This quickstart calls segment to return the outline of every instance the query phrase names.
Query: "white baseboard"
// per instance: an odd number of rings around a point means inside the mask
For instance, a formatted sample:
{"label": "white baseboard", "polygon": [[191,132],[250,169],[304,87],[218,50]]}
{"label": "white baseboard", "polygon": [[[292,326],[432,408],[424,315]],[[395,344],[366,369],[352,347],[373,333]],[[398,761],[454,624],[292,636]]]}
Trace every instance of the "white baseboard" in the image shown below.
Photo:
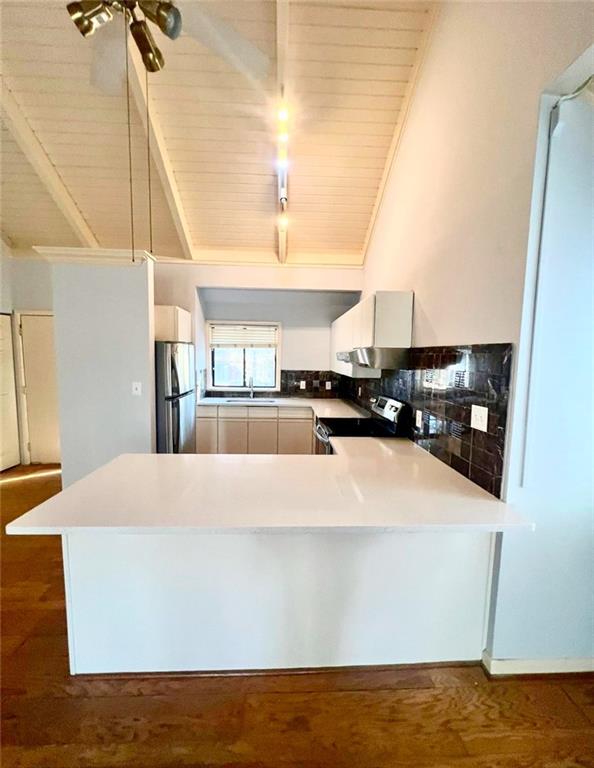
{"label": "white baseboard", "polygon": [[492,675],[543,674],[555,674],[589,672],[594,671],[594,658],[524,659],[493,659],[487,651],[483,651],[482,662],[487,671]]}

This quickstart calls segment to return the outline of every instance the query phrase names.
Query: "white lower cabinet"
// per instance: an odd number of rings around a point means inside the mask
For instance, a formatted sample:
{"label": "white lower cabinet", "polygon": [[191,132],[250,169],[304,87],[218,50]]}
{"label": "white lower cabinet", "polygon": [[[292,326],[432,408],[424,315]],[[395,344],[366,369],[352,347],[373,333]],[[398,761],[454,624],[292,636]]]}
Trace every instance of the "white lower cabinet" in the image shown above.
{"label": "white lower cabinet", "polygon": [[306,421],[280,418],[278,424],[278,454],[311,454],[313,446],[313,428],[311,419]]}
{"label": "white lower cabinet", "polygon": [[218,451],[218,422],[216,418],[197,418],[196,423],[196,452],[199,454],[216,454]]}
{"label": "white lower cabinet", "polygon": [[278,451],[278,423],[277,419],[271,420],[260,419],[248,422],[248,453],[253,454],[276,454]]}
{"label": "white lower cabinet", "polygon": [[216,406],[199,405],[197,409],[196,430],[196,453],[203,454],[309,454],[314,453],[313,426],[313,414],[310,407],[298,406],[278,408],[274,406]]}
{"label": "white lower cabinet", "polygon": [[248,451],[248,424],[247,419],[218,418],[218,453],[223,454],[246,454]]}

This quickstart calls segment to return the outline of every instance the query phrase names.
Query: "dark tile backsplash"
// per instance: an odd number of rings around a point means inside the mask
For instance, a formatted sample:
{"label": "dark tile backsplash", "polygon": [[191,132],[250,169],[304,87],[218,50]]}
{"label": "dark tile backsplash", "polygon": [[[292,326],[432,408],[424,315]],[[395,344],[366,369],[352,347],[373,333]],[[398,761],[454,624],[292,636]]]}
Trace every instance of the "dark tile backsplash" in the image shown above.
{"label": "dark tile backsplash", "polygon": [[[285,396],[311,398],[337,398],[341,376],[331,371],[293,370],[281,370],[281,384],[280,395]],[[205,397],[245,397],[246,392],[228,391],[209,391],[205,392]],[[274,394],[269,391],[258,392],[256,389],[253,396],[269,398]],[[300,381],[305,381],[307,386],[304,390],[300,389]],[[330,382],[332,386],[331,390],[326,389],[326,382]]]}
{"label": "dark tile backsplash", "polygon": [[[409,403],[412,409],[424,412],[422,430],[413,426],[410,437],[426,450],[495,496],[500,497],[512,356],[512,344],[490,344],[467,346],[414,348],[410,350],[408,369],[398,371],[383,371],[380,379],[354,379],[329,371],[281,370],[281,396],[327,398],[339,397],[352,400],[368,409],[370,397],[384,395]],[[489,409],[488,432],[482,432],[469,427],[472,404],[485,406]],[[206,397],[245,397],[245,392],[206,392]],[[271,397],[271,392],[255,392],[255,397]],[[306,390],[300,389],[300,381],[306,381]],[[327,391],[325,384],[332,382],[332,389]]]}
{"label": "dark tile backsplash", "polygon": [[[471,346],[414,348],[410,350],[408,370],[383,371],[381,379],[354,379],[340,376],[339,396],[354,400],[365,408],[369,408],[369,398],[382,394],[410,404],[414,412],[417,408],[423,412],[423,425],[420,430],[413,426],[411,439],[453,468],[495,496],[500,497],[512,356],[512,344],[488,344]],[[488,429],[487,433],[470,428],[471,405],[486,406],[489,410]]]}
{"label": "dark tile backsplash", "polygon": [[[340,375],[330,371],[292,370],[281,370],[281,392],[289,396],[324,398],[335,398],[339,396]],[[306,381],[306,390],[300,389],[300,381]],[[326,389],[326,382],[331,382],[332,387],[330,390]]]}

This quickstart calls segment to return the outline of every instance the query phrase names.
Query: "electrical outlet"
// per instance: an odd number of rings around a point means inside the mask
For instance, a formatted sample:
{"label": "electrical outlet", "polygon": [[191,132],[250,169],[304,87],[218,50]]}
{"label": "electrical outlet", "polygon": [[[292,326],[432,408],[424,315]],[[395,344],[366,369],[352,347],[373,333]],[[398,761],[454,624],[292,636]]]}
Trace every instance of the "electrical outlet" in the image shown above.
{"label": "electrical outlet", "polygon": [[418,429],[422,429],[423,423],[423,414],[422,410],[417,409],[415,415],[415,422],[416,426]]}
{"label": "electrical outlet", "polygon": [[305,380],[301,380],[300,383],[300,388],[301,390],[305,390],[306,388],[306,382]]}
{"label": "electrical outlet", "polygon": [[326,390],[331,390],[332,388],[332,383],[331,381],[327,381],[326,383],[325,381],[325,386]]}
{"label": "electrical outlet", "polygon": [[489,412],[487,407],[472,405],[471,408],[471,428],[485,432],[488,430],[488,418]]}
{"label": "electrical outlet", "polygon": [[132,395],[135,396],[141,396],[142,394],[142,386],[141,382],[132,382]]}
{"label": "electrical outlet", "polygon": [[361,397],[362,391],[362,387],[359,386],[357,391],[358,393],[358,397]]}

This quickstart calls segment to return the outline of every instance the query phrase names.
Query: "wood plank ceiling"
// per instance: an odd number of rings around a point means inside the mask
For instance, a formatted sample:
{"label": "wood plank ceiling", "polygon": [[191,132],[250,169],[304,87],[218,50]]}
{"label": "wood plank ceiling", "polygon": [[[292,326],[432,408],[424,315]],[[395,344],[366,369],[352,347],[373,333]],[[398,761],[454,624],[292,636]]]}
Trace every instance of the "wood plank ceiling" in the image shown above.
{"label": "wood plank ceiling", "polygon": [[12,245],[17,248],[26,248],[32,245],[54,245],[58,242],[65,246],[79,246],[79,242],[60,210],[21,150],[2,123],[0,130],[0,164],[1,168],[0,181],[0,231],[6,234]]}
{"label": "wood plank ceiling", "polygon": [[[288,264],[360,264],[405,106],[432,17],[431,4],[368,0],[291,0],[289,4],[288,44],[284,69],[285,97],[290,113],[289,125]],[[230,263],[276,263],[278,199],[276,171],[278,86],[277,75],[277,0],[209,0],[209,9],[262,51],[272,62],[267,77],[256,82],[222,57],[186,35],[173,42],[154,30],[166,62],[164,70],[149,76],[149,105],[152,125],[162,141],[153,143],[152,185],[154,253],[161,256],[191,256],[199,261]],[[82,38],[69,19],[62,2],[51,0],[4,1],[2,8],[2,64],[4,83],[101,247],[128,248],[131,241],[126,110],[125,95],[108,95],[90,81],[94,47],[101,44],[102,29],[89,39]],[[71,245],[73,234],[64,216],[33,197],[30,167],[19,182],[16,142],[4,131],[3,170],[10,173],[10,182],[2,185],[2,233],[19,244]],[[148,248],[148,211],[145,131],[135,104],[132,109],[133,166],[136,246]],[[26,231],[38,204],[45,213]]]}

